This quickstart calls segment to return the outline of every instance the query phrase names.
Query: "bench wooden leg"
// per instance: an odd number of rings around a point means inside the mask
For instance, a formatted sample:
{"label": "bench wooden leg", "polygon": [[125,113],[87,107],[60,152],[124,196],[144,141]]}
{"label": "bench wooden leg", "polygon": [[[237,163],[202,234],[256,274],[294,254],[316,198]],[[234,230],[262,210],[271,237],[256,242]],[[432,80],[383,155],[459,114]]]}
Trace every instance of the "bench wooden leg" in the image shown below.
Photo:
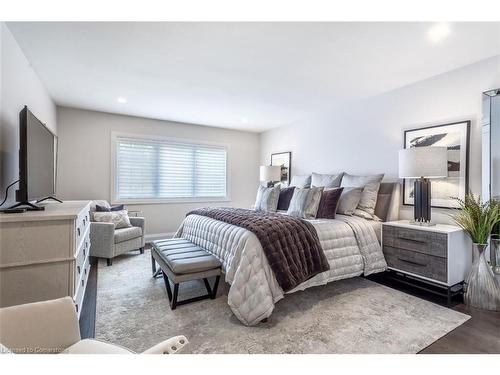
{"label": "bench wooden leg", "polygon": [[220,275],[218,275],[215,280],[215,281],[211,297],[211,299],[215,299],[217,295],[218,285],[219,285]]}
{"label": "bench wooden leg", "polygon": [[210,299],[215,299],[216,297],[220,276],[217,276],[214,283],[213,290],[210,286],[210,284],[207,278],[203,278],[204,283]]}
{"label": "bench wooden leg", "polygon": [[167,293],[170,302],[171,300],[172,302],[172,292],[170,287],[170,283],[166,274],[162,271],[164,282]]}
{"label": "bench wooden leg", "polygon": [[157,275],[155,275],[156,273],[156,262],[151,252],[152,273],[154,278]]}
{"label": "bench wooden leg", "polygon": [[176,309],[177,305],[178,292],[179,288],[179,284],[177,282],[174,286],[173,297],[171,303],[171,309],[174,310]]}

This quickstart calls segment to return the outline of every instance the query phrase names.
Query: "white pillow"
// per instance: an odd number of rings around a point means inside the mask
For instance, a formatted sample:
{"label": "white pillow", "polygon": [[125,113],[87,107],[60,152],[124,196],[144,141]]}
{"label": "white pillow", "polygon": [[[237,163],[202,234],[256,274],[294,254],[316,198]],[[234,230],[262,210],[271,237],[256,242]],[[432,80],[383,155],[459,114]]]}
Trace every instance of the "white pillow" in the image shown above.
{"label": "white pillow", "polygon": [[127,210],[120,210],[122,211],[99,212],[94,212],[93,217],[94,222],[104,222],[113,223],[116,229],[131,227],[131,225]]}
{"label": "white pillow", "polygon": [[356,176],[345,173],[342,179],[341,186],[344,187],[362,187],[363,191],[357,209],[364,211],[373,216],[374,214],[375,208],[377,201],[380,184],[385,174],[381,174],[366,176]]}
{"label": "white pillow", "polygon": [[362,188],[351,187],[353,188],[344,188],[342,192],[339,200],[339,204],[337,209],[337,213],[340,214],[352,216],[356,210],[357,207],[360,201],[363,190]]}
{"label": "white pillow", "polygon": [[296,188],[292,197],[287,213],[288,215],[307,219],[314,219],[316,216],[324,188],[322,187],[317,187],[313,188]]}
{"label": "white pillow", "polygon": [[291,181],[289,186],[291,186],[301,188],[309,188],[311,185],[311,175],[294,175]]}
{"label": "white pillow", "polygon": [[254,210],[259,211],[276,212],[280,193],[280,187],[278,186],[267,188],[269,187],[259,186],[255,203]]}
{"label": "white pillow", "polygon": [[317,187],[334,188],[340,187],[341,182],[343,174],[343,172],[342,172],[338,174],[320,174],[312,172],[311,186],[313,187]]}

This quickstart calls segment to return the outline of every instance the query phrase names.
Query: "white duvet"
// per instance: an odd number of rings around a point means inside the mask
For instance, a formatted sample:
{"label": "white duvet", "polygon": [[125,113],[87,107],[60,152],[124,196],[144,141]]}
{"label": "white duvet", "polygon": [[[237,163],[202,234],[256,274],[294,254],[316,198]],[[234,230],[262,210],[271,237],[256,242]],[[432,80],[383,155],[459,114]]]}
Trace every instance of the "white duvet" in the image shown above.
{"label": "white duvet", "polygon": [[[254,325],[271,315],[276,302],[283,298],[285,294],[279,285],[268,263],[260,242],[254,234],[246,229],[199,215],[188,215],[174,237],[183,237],[212,253],[222,262],[226,280],[230,285],[228,303],[233,312],[241,322],[247,325]],[[310,221],[317,231],[321,245],[330,265],[330,270],[317,275],[298,286],[289,293],[337,280],[384,271],[387,266],[375,232],[370,222],[362,218],[339,215],[335,220],[319,219]]]}

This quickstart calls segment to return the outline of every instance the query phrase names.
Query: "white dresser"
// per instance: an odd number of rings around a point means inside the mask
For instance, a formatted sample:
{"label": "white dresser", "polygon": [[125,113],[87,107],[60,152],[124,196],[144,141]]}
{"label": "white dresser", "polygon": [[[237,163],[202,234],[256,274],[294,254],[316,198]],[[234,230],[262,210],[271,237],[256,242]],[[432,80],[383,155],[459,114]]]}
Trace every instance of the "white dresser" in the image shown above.
{"label": "white dresser", "polygon": [[90,201],[67,201],[63,203],[50,203],[45,206],[45,211],[30,211],[18,214],[0,214],[0,307],[70,296],[74,299],[78,315],[81,311],[90,268],[89,258],[90,242],[89,230],[90,226],[90,219],[89,215]]}

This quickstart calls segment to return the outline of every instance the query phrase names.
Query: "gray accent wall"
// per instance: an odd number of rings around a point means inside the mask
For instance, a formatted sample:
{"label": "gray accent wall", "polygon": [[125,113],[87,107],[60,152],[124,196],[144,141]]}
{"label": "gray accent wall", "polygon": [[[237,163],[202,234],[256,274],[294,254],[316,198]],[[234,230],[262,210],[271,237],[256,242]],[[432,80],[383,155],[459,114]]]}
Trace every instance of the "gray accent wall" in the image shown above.
{"label": "gray accent wall", "polygon": [[149,135],[165,137],[184,138],[209,142],[217,142],[229,145],[228,155],[230,168],[229,172],[230,202],[164,203],[127,205],[130,210],[140,210],[146,219],[146,232],[147,238],[158,234],[175,232],[188,211],[203,206],[232,206],[249,208],[254,204],[259,178],[259,134],[255,133],[166,121],[62,107],[58,108],[59,163],[57,185],[58,196],[63,199],[98,199],[111,200],[111,132],[121,132],[142,135]]}
{"label": "gray accent wall", "polygon": [[[19,113],[26,104],[30,109],[53,133],[57,133],[56,107],[49,94],[6,25],[0,22],[0,133],[0,158],[1,162],[0,171],[0,196],[3,200],[5,189],[8,185],[19,178]],[[15,203],[15,190],[19,186],[15,185],[9,189],[9,200],[1,207],[6,207]]]}
{"label": "gray accent wall", "polygon": [[[441,124],[461,120],[471,120],[470,166],[469,173],[470,188],[477,194],[481,194],[481,108],[482,92],[500,86],[500,57],[496,56],[441,75],[339,108],[336,108],[333,99],[331,112],[327,115],[306,117],[300,122],[261,133],[261,163],[269,162],[271,153],[286,151],[292,151],[292,175],[315,172],[322,173],[335,173],[343,171],[353,174],[365,174],[386,173],[385,181],[394,181],[398,179],[398,150],[403,148],[403,130],[430,125]],[[433,218],[440,221],[448,221],[450,211],[433,209]],[[401,214],[402,218],[410,218],[413,214],[413,207],[402,207]]]}

